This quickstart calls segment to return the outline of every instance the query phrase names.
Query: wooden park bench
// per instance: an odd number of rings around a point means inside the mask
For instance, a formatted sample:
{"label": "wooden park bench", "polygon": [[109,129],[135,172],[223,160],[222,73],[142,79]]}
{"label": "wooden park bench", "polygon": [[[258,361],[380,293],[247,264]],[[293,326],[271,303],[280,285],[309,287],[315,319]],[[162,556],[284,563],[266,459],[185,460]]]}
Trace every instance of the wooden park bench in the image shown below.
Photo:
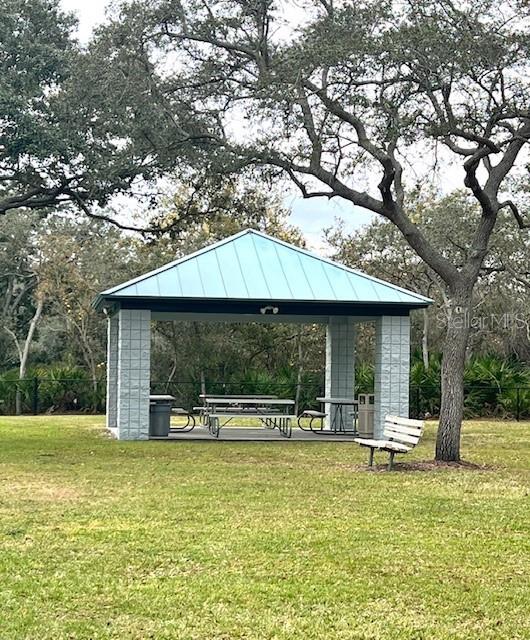
{"label": "wooden park bench", "polygon": [[397,453],[402,454],[407,453],[413,449],[417,444],[423,432],[424,426],[423,421],[389,415],[386,415],[383,434],[384,438],[380,440],[365,438],[355,438],[354,441],[362,446],[370,447],[369,466],[373,466],[374,450],[389,451],[389,456],[388,470],[392,470],[393,466],[394,457]]}

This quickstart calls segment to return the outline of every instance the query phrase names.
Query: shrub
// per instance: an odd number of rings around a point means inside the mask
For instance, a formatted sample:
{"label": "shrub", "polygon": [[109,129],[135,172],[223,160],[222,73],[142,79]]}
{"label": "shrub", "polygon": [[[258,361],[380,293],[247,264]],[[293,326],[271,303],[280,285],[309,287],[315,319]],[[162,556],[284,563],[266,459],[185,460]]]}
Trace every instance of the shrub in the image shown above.
{"label": "shrub", "polygon": [[360,394],[373,393],[374,385],[374,364],[367,362],[361,361],[356,363],[355,382],[355,395]]}
{"label": "shrub", "polygon": [[37,389],[38,411],[43,412],[53,410],[58,412],[73,411],[102,411],[105,406],[105,400],[106,386],[103,377],[94,385],[88,373],[79,367],[64,365],[55,365],[48,367],[37,367],[29,369],[25,380],[18,380],[18,370],[13,370],[6,372],[0,376],[0,399],[4,401],[0,408],[3,413],[10,414],[15,413],[15,400],[17,388],[21,391],[23,412],[32,412],[35,389],[35,380],[37,380]]}

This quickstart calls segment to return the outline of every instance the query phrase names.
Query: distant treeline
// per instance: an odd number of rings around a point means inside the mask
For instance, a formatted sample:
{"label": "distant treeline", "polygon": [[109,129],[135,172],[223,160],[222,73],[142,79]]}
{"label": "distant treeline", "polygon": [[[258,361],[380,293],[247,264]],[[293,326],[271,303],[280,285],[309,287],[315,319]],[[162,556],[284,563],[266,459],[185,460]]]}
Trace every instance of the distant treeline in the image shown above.
{"label": "distant treeline", "polygon": [[[18,380],[18,370],[7,371],[0,375],[0,414],[15,414],[17,389],[21,394],[23,413],[39,412],[103,412],[105,408],[106,381],[103,368],[94,382],[88,371],[78,366],[51,366],[30,368],[24,381]],[[274,373],[261,370],[250,370],[243,374],[235,372],[225,379],[219,379],[214,372],[205,372],[202,378],[185,377],[185,372],[172,379],[152,379],[152,393],[169,393],[174,395],[178,404],[190,408],[199,403],[199,394],[205,390],[210,393],[248,393],[275,394],[281,397],[296,398],[299,410],[318,406],[315,399],[324,391],[324,380],[321,374],[304,372],[300,375],[295,368],[285,368]],[[481,356],[470,359],[466,368],[466,417],[530,417],[530,371],[518,362],[501,359],[495,356]],[[418,353],[411,366],[410,395],[411,412],[416,415],[437,417],[440,405],[440,358],[438,354],[431,356],[430,366],[426,369]],[[373,389],[373,363],[361,362],[356,365],[356,393],[371,393]]]}

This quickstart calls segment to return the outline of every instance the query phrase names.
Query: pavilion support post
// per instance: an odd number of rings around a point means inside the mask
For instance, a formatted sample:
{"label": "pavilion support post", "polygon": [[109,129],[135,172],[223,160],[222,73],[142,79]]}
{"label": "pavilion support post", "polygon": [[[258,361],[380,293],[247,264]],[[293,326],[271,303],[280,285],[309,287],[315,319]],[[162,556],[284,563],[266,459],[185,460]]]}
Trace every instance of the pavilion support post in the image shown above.
{"label": "pavilion support post", "polygon": [[406,316],[381,316],[376,321],[375,364],[374,387],[375,398],[374,417],[374,436],[377,440],[383,437],[384,422],[386,414],[409,417],[409,386],[410,364],[410,317]]}
{"label": "pavilion support post", "polygon": [[151,312],[147,310],[123,310],[119,310],[118,354],[118,370],[117,433],[118,439],[137,440],[149,439],[149,405],[150,383],[150,362]]}
{"label": "pavilion support post", "polygon": [[106,427],[113,430],[117,428],[117,409],[118,387],[118,360],[119,318],[118,313],[107,318],[107,375],[106,408]]}
{"label": "pavilion support post", "polygon": [[[355,325],[352,317],[330,317],[327,325],[326,340],[325,397],[342,397],[353,398],[355,379]],[[332,405],[326,404],[325,411],[327,415],[325,424],[328,429],[337,422],[335,414],[336,408]]]}

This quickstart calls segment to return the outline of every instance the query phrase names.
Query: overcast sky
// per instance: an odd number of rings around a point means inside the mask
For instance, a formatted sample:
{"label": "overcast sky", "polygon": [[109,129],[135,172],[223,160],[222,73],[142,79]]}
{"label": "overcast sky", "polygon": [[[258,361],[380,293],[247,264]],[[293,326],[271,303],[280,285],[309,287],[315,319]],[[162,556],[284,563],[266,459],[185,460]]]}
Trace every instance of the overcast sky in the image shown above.
{"label": "overcast sky", "polygon": [[[285,198],[285,206],[291,210],[291,222],[301,228],[311,248],[321,251],[327,252],[323,241],[323,230],[333,225],[336,218],[344,219],[346,229],[351,230],[357,228],[370,221],[372,217],[370,213],[355,207],[345,200],[336,198],[329,202],[326,198],[320,198],[305,200],[299,197],[297,189],[293,186],[292,193]],[[105,7],[109,4],[109,0],[61,0],[64,8],[73,12],[77,15],[79,22],[79,39],[85,43],[89,38],[93,28],[103,21],[105,16]]]}

